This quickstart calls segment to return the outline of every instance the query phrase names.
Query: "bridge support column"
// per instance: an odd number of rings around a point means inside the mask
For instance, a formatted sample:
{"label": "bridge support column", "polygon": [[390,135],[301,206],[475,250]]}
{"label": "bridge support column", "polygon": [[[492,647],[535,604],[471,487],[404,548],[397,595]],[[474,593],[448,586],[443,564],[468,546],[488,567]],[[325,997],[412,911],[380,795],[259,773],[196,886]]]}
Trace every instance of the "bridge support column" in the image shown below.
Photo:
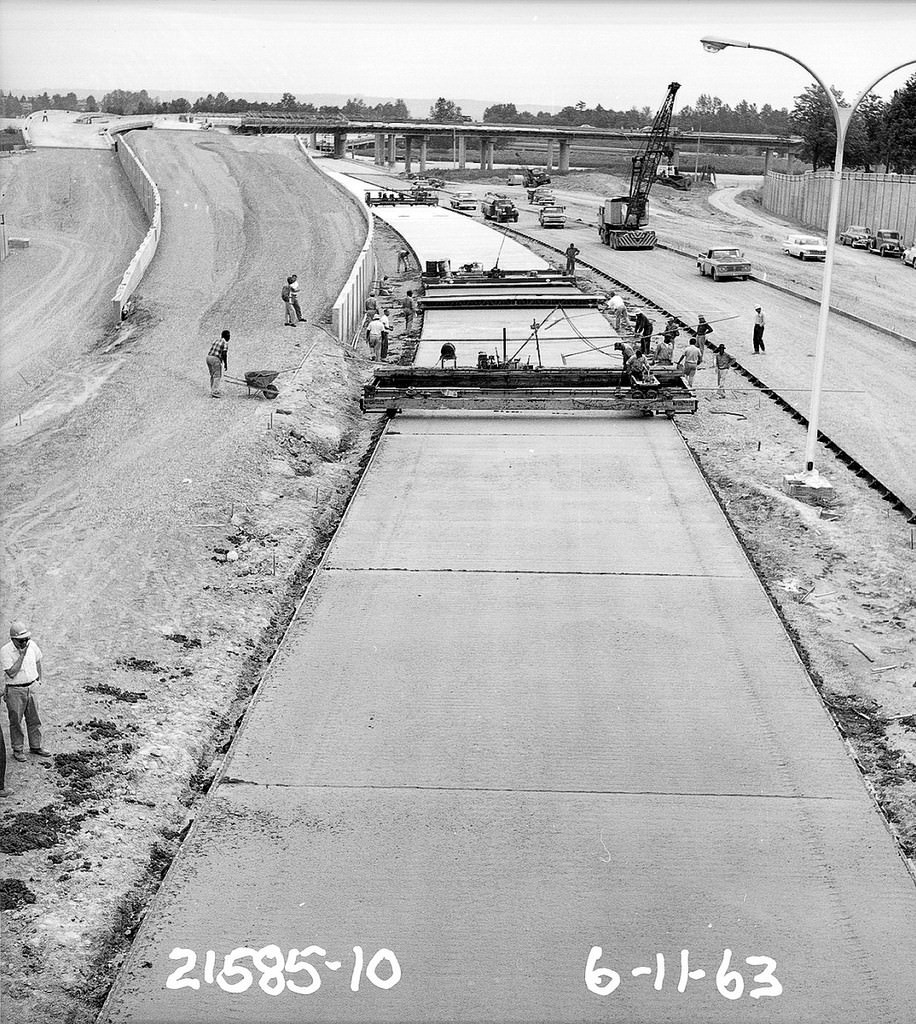
{"label": "bridge support column", "polygon": [[763,172],[764,178],[768,174],[770,166],[771,157],[773,154],[772,150],[767,147],[764,151],[764,168]]}
{"label": "bridge support column", "polygon": [[553,157],[555,140],[549,139],[547,142],[546,160],[545,165],[548,172],[553,168]]}
{"label": "bridge support column", "polygon": [[420,173],[425,173],[427,168],[428,140],[428,136],[420,136],[419,169]]}
{"label": "bridge support column", "polygon": [[334,145],[333,154],[335,158],[342,159],[346,156],[346,145],[347,137],[345,133],[338,133],[334,135]]}
{"label": "bridge support column", "polygon": [[390,133],[387,137],[387,162],[389,167],[392,168],[396,165],[396,133]]}
{"label": "bridge support column", "polygon": [[466,148],[467,138],[463,135],[459,135],[457,139],[457,151],[458,169],[466,169]]}
{"label": "bridge support column", "polygon": [[411,173],[412,167],[412,151],[413,137],[407,134],[404,138],[404,155],[405,173]]}
{"label": "bridge support column", "polygon": [[480,170],[486,170],[486,146],[487,144],[485,139],[481,138],[479,141],[480,149]]}
{"label": "bridge support column", "polygon": [[494,169],[494,155],[495,145],[494,140],[490,139],[486,143],[486,170],[491,171]]}
{"label": "bridge support column", "polygon": [[317,132],[310,132],[308,135],[308,147],[313,150],[317,149]]}
{"label": "bridge support column", "polygon": [[559,144],[559,159],[558,172],[561,174],[568,174],[570,163],[570,142],[566,140],[561,140]]}
{"label": "bridge support column", "polygon": [[385,136],[381,133],[375,133],[374,160],[374,164],[378,166],[384,164],[385,142]]}

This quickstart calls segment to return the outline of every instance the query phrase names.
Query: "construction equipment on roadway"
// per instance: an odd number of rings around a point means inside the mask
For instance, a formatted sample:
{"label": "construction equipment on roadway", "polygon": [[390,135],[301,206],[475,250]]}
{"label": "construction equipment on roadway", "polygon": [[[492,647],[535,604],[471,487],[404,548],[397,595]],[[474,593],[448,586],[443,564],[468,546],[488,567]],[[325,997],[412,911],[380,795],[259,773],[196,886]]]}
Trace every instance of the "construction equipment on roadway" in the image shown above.
{"label": "construction equipment on roadway", "polygon": [[697,412],[697,400],[678,369],[653,369],[656,378],[648,383],[632,382],[622,368],[540,368],[489,364],[487,369],[464,367],[459,368],[382,366],[375,369],[373,380],[365,386],[359,407],[366,413],[387,412],[390,416],[406,410],[467,410],[490,411],[527,410],[571,410],[634,411],[646,414],[663,414],[671,419],[677,414]]}
{"label": "construction equipment on roadway", "polygon": [[524,178],[523,184],[525,188],[533,188],[539,185],[551,184],[551,176],[545,171],[535,171],[525,164],[520,153],[515,152],[523,168]]}
{"label": "construction equipment on roadway", "polygon": [[415,189],[409,192],[395,190],[365,191],[365,198],[366,206],[383,205],[438,205],[439,199],[433,191],[422,189]]}
{"label": "construction equipment on roadway", "polygon": [[485,195],[480,207],[485,220],[493,220],[499,223],[511,221],[518,222],[518,211],[511,199],[501,193],[490,192]]}
{"label": "construction equipment on roadway", "polygon": [[[605,334],[593,341],[573,322],[580,316],[587,316],[604,302],[601,295],[583,293],[572,277],[553,270],[510,271],[470,269],[451,272],[448,259],[427,262],[427,271],[448,270],[448,276],[424,274],[424,293],[420,299],[420,310],[490,310],[497,321],[502,311],[526,307],[536,311],[526,338],[509,343],[505,326],[501,329],[503,345],[492,354],[479,349],[474,366],[457,366],[459,345],[487,340],[478,333],[472,338],[438,337],[421,339],[428,347],[440,344],[438,366],[382,366],[375,368],[373,380],[366,385],[359,405],[364,412],[386,412],[391,416],[404,409],[441,410],[625,410],[670,416],[697,411],[697,399],[675,366],[653,366],[654,377],[645,382],[633,381],[620,363],[620,357],[603,352]],[[545,367],[542,362],[542,342],[549,330],[551,340],[578,340],[616,364],[605,368]],[[495,340],[500,329],[494,325],[489,340]],[[557,336],[554,327],[564,328],[567,333]]]}
{"label": "construction equipment on roadway", "polygon": [[675,96],[680,86],[678,82],[671,82],[662,105],[657,114],[645,145],[632,159],[629,196],[607,198],[598,210],[598,233],[602,242],[615,249],[653,249],[656,243],[655,231],[644,228],[648,220],[648,196],[663,157],[668,164],[674,152],[669,143],[669,132]]}

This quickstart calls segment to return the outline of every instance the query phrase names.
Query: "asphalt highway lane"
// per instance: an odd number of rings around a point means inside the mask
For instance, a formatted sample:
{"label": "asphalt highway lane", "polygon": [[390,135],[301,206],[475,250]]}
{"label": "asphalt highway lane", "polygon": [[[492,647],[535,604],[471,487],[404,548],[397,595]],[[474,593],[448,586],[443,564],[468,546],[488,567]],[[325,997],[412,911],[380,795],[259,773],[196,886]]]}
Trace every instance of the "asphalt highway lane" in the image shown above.
{"label": "asphalt highway lane", "polygon": [[387,432],[190,835],[157,896],[100,1020],[104,1022],[465,1021],[732,1022],[751,1018],[770,1024],[905,1024],[916,1000],[916,888],[759,583],[673,425],[665,420],[615,416],[400,416]]}

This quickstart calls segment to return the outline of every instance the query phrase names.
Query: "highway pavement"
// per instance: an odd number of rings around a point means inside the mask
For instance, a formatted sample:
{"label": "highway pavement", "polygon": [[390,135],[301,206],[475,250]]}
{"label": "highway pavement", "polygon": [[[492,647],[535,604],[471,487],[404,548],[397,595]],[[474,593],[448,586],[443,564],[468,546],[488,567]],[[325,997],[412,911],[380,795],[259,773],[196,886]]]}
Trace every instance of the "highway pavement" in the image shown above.
{"label": "highway pavement", "polygon": [[149,914],[101,1018],[103,1022],[235,1021],[575,1021],[841,1024],[909,1021],[916,993],[916,887],[763,590],[673,425],[659,418],[535,416],[406,415],[392,422],[238,736],[217,782]]}

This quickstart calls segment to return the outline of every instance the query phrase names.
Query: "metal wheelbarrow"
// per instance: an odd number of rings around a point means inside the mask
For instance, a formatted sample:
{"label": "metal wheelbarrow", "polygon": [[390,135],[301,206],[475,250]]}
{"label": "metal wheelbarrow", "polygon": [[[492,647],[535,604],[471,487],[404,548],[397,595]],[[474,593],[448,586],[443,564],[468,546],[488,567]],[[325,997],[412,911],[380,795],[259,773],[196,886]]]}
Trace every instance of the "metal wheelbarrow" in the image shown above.
{"label": "metal wheelbarrow", "polygon": [[278,375],[284,371],[264,370],[253,370],[245,372],[244,379],[224,375],[222,379],[229,383],[247,387],[250,396],[252,390],[260,392],[266,399],[276,399],[279,394],[279,389],[274,382]]}

